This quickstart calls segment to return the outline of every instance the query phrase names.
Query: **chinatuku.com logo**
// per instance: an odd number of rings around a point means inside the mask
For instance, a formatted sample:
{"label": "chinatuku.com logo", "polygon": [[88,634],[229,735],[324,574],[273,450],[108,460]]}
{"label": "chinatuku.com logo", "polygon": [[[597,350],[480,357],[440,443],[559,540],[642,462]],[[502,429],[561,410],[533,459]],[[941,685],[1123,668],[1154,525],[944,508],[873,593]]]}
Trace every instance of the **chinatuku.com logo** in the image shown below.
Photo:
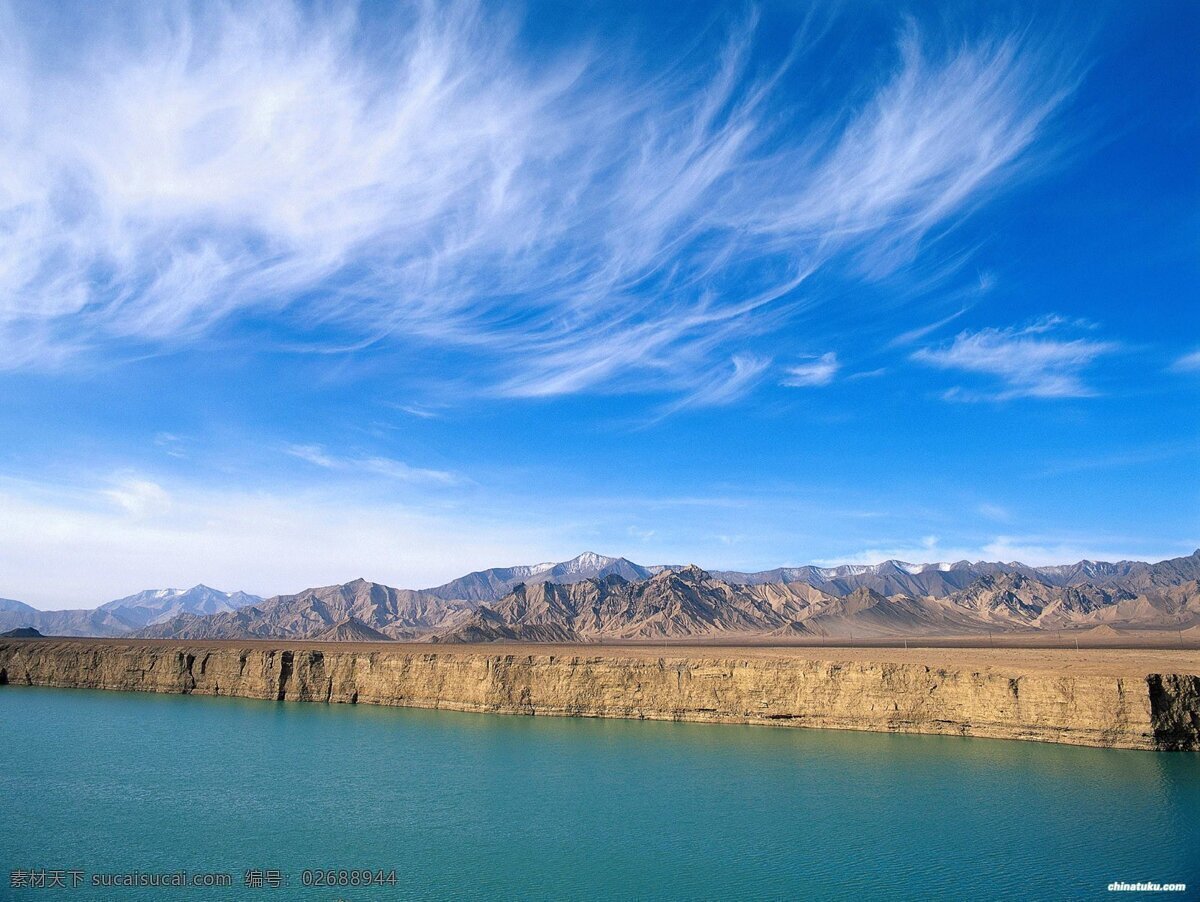
{"label": "chinatuku.com logo", "polygon": [[1184,883],[1130,882],[1117,881],[1109,884],[1107,888],[1109,892],[1185,892],[1188,886]]}

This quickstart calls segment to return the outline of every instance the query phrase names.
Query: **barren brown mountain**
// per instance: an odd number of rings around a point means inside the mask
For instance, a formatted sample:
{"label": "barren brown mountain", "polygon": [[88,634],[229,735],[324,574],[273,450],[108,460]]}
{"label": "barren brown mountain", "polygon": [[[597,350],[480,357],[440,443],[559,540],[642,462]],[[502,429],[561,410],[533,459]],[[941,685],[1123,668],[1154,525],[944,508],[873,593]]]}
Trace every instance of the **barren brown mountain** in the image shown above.
{"label": "barren brown mountain", "polygon": [[[755,581],[756,574],[713,574],[695,566],[649,569],[622,559],[586,554],[562,564],[481,571],[434,590],[401,590],[359,579],[343,585],[321,587],[206,616],[186,613],[138,631],[137,636],[196,639],[243,638],[323,638],[342,641],[368,641],[372,635],[395,639],[471,642],[502,640],[549,642],[616,640],[942,636],[1005,632],[1107,629],[1191,630],[1200,625],[1200,553],[1156,564],[1080,562],[1070,566],[1034,569],[1020,564],[902,565],[890,562],[872,567],[814,568],[768,571],[782,577],[806,575],[821,585],[799,580]],[[493,602],[478,599],[509,584],[518,574],[532,575]],[[877,584],[927,585],[928,591],[879,591]],[[447,598],[448,587],[459,587],[472,598]],[[970,573],[976,574],[963,587],[946,591]],[[562,583],[544,578],[558,573]]]}
{"label": "barren brown mountain", "polygon": [[184,615],[141,631],[140,636],[164,638],[195,638],[285,637],[312,638],[327,632],[351,618],[370,629],[393,639],[423,638],[455,624],[457,618],[469,616],[467,603],[442,600],[426,592],[398,589],[358,579],[343,585],[313,588],[294,595],[277,596],[260,604],[210,616]]}
{"label": "barren brown mountain", "polygon": [[661,572],[645,580],[630,582],[616,575],[563,586],[550,583],[519,587],[492,606],[481,606],[470,618],[437,637],[450,642],[520,639],[535,641],[717,637],[791,636],[862,637],[969,634],[997,631],[1060,630],[1118,624],[1133,627],[1184,629],[1200,623],[1200,591],[1195,581],[1139,595],[1118,586],[1069,585],[1051,586],[1018,573],[987,576],[948,596],[884,595],[864,586],[838,597],[803,583],[731,585],[693,566]]}

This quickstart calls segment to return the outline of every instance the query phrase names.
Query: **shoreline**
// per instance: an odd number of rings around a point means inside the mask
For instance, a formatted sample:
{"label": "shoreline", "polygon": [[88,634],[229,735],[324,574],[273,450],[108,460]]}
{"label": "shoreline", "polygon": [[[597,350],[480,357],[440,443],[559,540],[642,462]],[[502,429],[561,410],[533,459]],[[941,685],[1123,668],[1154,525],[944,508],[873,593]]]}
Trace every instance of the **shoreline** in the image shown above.
{"label": "shoreline", "polygon": [[385,705],[506,714],[632,718],[1006,738],[1127,749],[1200,750],[1200,653],[1191,650],[991,648],[652,644],[603,645],[352,643],[275,640],[183,640],[43,638],[0,640],[0,683],[145,692],[220,695],[292,701]]}

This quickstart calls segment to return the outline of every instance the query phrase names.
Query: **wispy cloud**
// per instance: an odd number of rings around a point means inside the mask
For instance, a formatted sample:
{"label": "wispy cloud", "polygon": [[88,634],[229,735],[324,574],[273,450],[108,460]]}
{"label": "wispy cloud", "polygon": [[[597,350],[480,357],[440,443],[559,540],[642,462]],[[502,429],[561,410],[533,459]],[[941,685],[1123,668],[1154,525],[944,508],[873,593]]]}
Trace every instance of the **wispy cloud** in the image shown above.
{"label": "wispy cloud", "polygon": [[741,398],[754,387],[771,364],[770,359],[746,354],[733,355],[728,365],[712,372],[688,394],[666,407],[663,413],[673,413],[686,408],[719,406],[729,404]]}
{"label": "wispy cloud", "polygon": [[964,314],[969,309],[965,307],[939,320],[909,330],[897,336],[889,343],[889,347],[896,347],[910,345],[941,329]]}
{"label": "wispy cloud", "polygon": [[1171,364],[1171,369],[1176,372],[1200,372],[1200,348],[1178,358]]}
{"label": "wispy cloud", "polygon": [[157,482],[129,474],[123,474],[115,478],[109,488],[101,490],[100,494],[112,502],[127,514],[135,518],[149,518],[163,514],[171,509],[172,501],[170,494]]}
{"label": "wispy cloud", "polygon": [[[434,344],[469,354],[483,389],[521,397],[654,387],[694,395],[736,344],[809,310],[821,298],[804,287],[809,275],[837,260],[870,279],[908,264],[930,231],[943,229],[1034,163],[1027,153],[1072,87],[1063,57],[1018,36],[987,34],[952,42],[910,26],[873,61],[856,60],[864,79],[845,97],[795,97],[752,64],[754,23],[730,30],[723,52],[631,65],[630,52],[596,38],[531,61],[516,38],[519,26],[497,5],[402,3],[384,28],[367,34],[352,12],[324,13],[280,1],[256,5],[81,6],[68,33],[22,6],[6,9],[0,48],[0,367],[52,366],[91,355],[220,339],[244,321],[272,323],[296,350]],[[855,114],[813,119],[800,109],[844,109],[851,95]],[[59,47],[54,67],[38,55],[45,46]]]}
{"label": "wispy cloud", "polygon": [[979,503],[978,510],[981,515],[988,519],[1001,522],[1006,522],[1012,519],[1011,513],[1006,507],[992,503],[987,502]]}
{"label": "wispy cloud", "polygon": [[402,412],[421,419],[437,419],[442,417],[442,414],[427,407],[411,404],[396,404],[392,407]]}
{"label": "wispy cloud", "polygon": [[[1118,561],[1129,558],[1128,552],[1107,544],[1105,539],[1077,541],[1063,541],[1041,536],[994,536],[976,545],[945,545],[937,535],[925,536],[918,544],[877,547],[815,562],[822,566],[835,566],[839,564],[877,564],[889,560],[897,560],[915,564],[966,561],[1018,562],[1033,566],[1043,566],[1073,563],[1082,560]],[[1178,548],[1160,547],[1140,555],[1136,559],[1152,561],[1164,560],[1182,553]]]}
{"label": "wispy cloud", "polygon": [[404,462],[384,457],[370,457],[359,460],[352,461],[350,465],[360,467],[368,471],[402,482],[419,482],[452,485],[463,481],[461,477],[451,472],[412,467]]}
{"label": "wispy cloud", "polygon": [[284,450],[291,456],[326,469],[334,469],[338,467],[338,461],[332,456],[326,453],[320,445],[287,445]]}
{"label": "wispy cloud", "polygon": [[885,367],[881,367],[870,370],[856,372],[844,377],[848,380],[853,381],[878,378],[885,375],[890,371]]}
{"label": "wispy cloud", "polygon": [[1118,469],[1143,466],[1185,457],[1194,457],[1200,454],[1200,444],[1193,440],[1158,444],[1139,447],[1126,447],[1116,453],[1062,460],[1032,474],[1036,477],[1056,477],[1068,474],[1098,470]]}
{"label": "wispy cloud", "polygon": [[1089,397],[1096,393],[1083,380],[1083,372],[1098,358],[1119,349],[1118,343],[1091,339],[1059,337],[1070,325],[1059,317],[1048,317],[1022,327],[988,328],[975,332],[961,331],[949,345],[938,348],[921,348],[910,356],[915,360],[935,367],[996,378],[1002,384],[998,390],[976,392],[957,387],[948,390],[943,397],[953,400],[1005,400],[1024,397],[1047,398]]}
{"label": "wispy cloud", "polygon": [[168,432],[158,432],[154,438],[154,443],[156,447],[161,448],[166,455],[176,458],[187,458],[187,452],[185,446],[186,442],[182,437]]}
{"label": "wispy cloud", "polygon": [[873,565],[889,560],[898,560],[914,563],[932,563],[945,559],[946,552],[941,549],[939,536],[930,535],[921,538],[919,544],[895,545],[884,547],[875,547],[853,552],[834,558],[819,558],[812,561],[816,566],[829,567],[847,564],[862,564]]}
{"label": "wispy cloud", "polygon": [[787,376],[782,380],[783,385],[791,387],[814,387],[827,385],[833,381],[840,367],[836,352],[828,352],[809,362],[786,367]]}
{"label": "wispy cloud", "polygon": [[463,483],[463,478],[451,472],[414,467],[404,462],[390,458],[378,456],[353,457],[334,454],[319,445],[287,445],[284,450],[289,455],[321,468],[346,472],[378,475],[401,482],[447,485]]}

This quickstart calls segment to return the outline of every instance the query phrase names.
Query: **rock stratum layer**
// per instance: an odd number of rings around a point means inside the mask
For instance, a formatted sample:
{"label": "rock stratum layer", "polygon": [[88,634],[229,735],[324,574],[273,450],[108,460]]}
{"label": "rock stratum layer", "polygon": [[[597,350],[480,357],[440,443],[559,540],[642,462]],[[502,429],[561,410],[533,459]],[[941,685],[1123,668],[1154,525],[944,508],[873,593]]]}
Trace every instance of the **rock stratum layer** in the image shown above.
{"label": "rock stratum layer", "polygon": [[686,655],[642,649],[516,648],[498,654],[496,650],[323,646],[298,643],[191,643],[126,640],[0,640],[0,684],[195,694],[313,702],[387,705],[491,713],[604,717],[789,726],[1017,739],[1117,748],[1167,750],[1200,750],[1200,678],[1195,667],[1139,675],[1128,667],[1112,672],[985,666],[951,666],[864,659],[861,653],[839,661],[837,649],[822,649],[826,658],[734,649],[690,649]]}

